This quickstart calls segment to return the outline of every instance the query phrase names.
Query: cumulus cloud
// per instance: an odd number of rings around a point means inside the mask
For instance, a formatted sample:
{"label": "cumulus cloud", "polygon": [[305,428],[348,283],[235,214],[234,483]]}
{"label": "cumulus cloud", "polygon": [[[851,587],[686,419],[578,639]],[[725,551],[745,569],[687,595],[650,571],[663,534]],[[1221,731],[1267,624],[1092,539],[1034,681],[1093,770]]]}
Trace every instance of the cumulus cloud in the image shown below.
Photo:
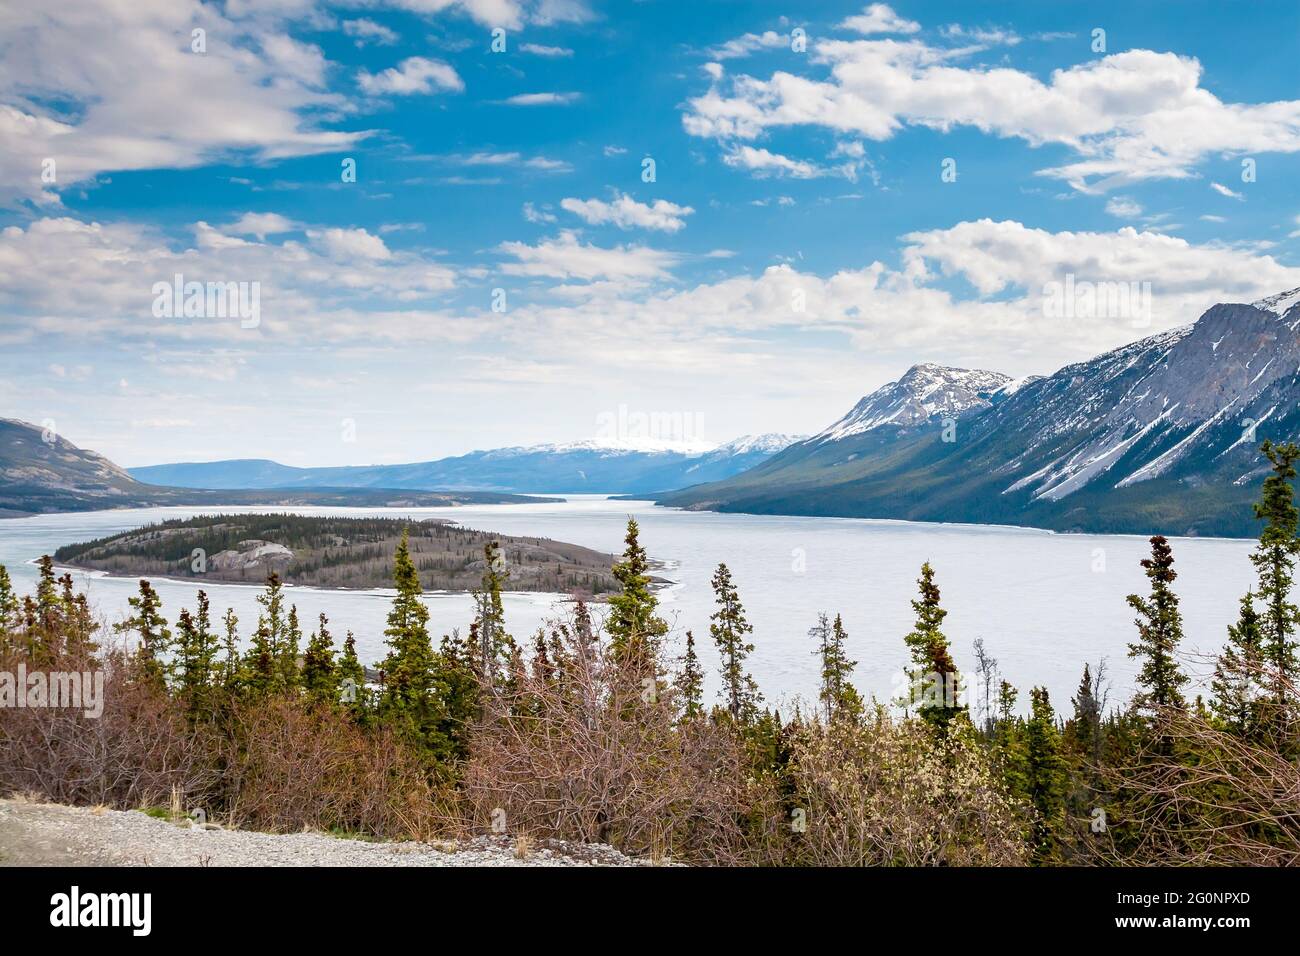
{"label": "cumulus cloud", "polygon": [[823,39],[814,43],[809,58],[826,72],[819,78],[778,71],[766,79],[740,74],[724,81],[719,73],[707,92],[689,100],[682,121],[688,134],[719,140],[733,154],[736,141],[751,142],[774,130],[807,126],[883,142],[910,125],[945,131],[965,125],[993,135],[1018,138],[1033,146],[1058,144],[1074,152],[1074,161],[1039,171],[1083,191],[1105,191],[1122,184],[1160,178],[1188,178],[1202,158],[1227,151],[1300,152],[1300,99],[1252,104],[1225,103],[1201,85],[1202,67],[1193,57],[1135,49],[1055,71],[1047,81],[1009,66],[959,65],[979,47],[944,48],[916,39]]}
{"label": "cumulus cloud", "polygon": [[444,62],[416,56],[405,59],[399,65],[373,75],[363,69],[357,75],[358,86],[365,93],[372,96],[395,95],[430,94],[445,91],[459,92],[464,90],[464,82],[452,66]]}
{"label": "cumulus cloud", "polygon": [[[365,229],[307,229],[308,241],[254,242],[237,237],[234,226],[218,228],[202,221],[193,225],[194,244],[178,247],[152,228],[135,224],[86,222],[60,216],[0,230],[0,283],[6,308],[27,338],[66,334],[90,341],[103,337],[117,345],[141,338],[151,342],[195,339],[246,341],[249,336],[265,336],[284,341],[338,340],[372,335],[381,339],[407,332],[419,339],[433,338],[437,326],[422,328],[418,316],[427,314],[429,299],[446,293],[457,283],[454,270],[416,254],[395,254]],[[259,282],[262,326],[252,331],[218,317],[182,320],[156,318],[150,313],[155,282],[171,283],[178,273],[190,282]],[[387,327],[360,317],[371,314],[393,316]]]}
{"label": "cumulus cloud", "polygon": [[[346,110],[347,99],[323,87],[330,66],[318,47],[292,39],[275,15],[229,3],[224,12],[214,4],[148,2],[109,4],[87,0],[66,0],[53,4],[8,4],[0,16],[0,28],[7,40],[0,77],[0,197],[57,204],[59,190],[111,171],[193,167],[233,155],[269,160],[345,149],[369,134],[321,129],[319,118]],[[193,52],[192,30],[205,30],[206,53]],[[54,182],[41,179],[49,159]]]}
{"label": "cumulus cloud", "polygon": [[840,28],[855,31],[864,35],[877,34],[913,34],[919,32],[921,24],[901,17],[889,6],[883,3],[873,3],[864,9],[861,14],[849,17],[839,24]]}
{"label": "cumulus cloud", "polygon": [[612,224],[622,229],[639,228],[664,231],[670,233],[678,231],[685,226],[684,217],[691,215],[694,211],[691,207],[678,205],[664,200],[657,200],[650,204],[638,202],[625,194],[619,194],[612,202],[595,199],[582,200],[574,198],[561,199],[560,207],[593,225]]}
{"label": "cumulus cloud", "polygon": [[576,234],[570,231],[562,231],[557,238],[544,240],[535,245],[518,242],[504,242],[498,248],[500,252],[518,261],[503,264],[502,271],[511,275],[576,279],[588,282],[596,280],[630,280],[641,281],[666,278],[677,257],[671,253],[635,245],[604,248],[580,242]]}
{"label": "cumulus cloud", "polygon": [[299,224],[277,213],[259,213],[247,212],[226,228],[226,232],[238,235],[252,235],[263,241],[269,235],[280,234],[298,230]]}

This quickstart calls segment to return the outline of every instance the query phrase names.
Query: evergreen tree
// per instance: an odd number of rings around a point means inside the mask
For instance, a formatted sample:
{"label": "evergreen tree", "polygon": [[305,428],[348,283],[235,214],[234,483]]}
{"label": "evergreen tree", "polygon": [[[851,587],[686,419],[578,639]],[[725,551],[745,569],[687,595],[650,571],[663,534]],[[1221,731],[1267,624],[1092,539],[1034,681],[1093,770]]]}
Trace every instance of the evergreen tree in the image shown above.
{"label": "evergreen tree", "polygon": [[285,628],[285,636],[278,658],[281,685],[286,689],[295,690],[301,685],[299,658],[302,639],[302,633],[296,605],[291,605]]}
{"label": "evergreen tree", "polygon": [[357,655],[354,634],[349,630],[346,634],[343,651],[338,662],[337,674],[340,688],[339,699],[358,721],[363,720],[367,713],[369,705],[369,690],[366,685],[365,670]]}
{"label": "evergreen tree", "polygon": [[221,684],[227,692],[232,692],[237,689],[241,676],[241,663],[238,648],[238,619],[233,610],[228,608],[223,618],[223,622],[225,634],[224,647],[224,659],[221,671]]}
{"label": "evergreen tree", "polygon": [[452,635],[443,637],[437,656],[436,668],[438,684],[443,688],[443,724],[440,735],[446,742],[446,756],[457,763],[469,759],[470,736],[479,708],[479,684],[474,664],[474,656],[467,642],[459,637],[459,632],[453,631]]}
{"label": "evergreen tree", "polygon": [[75,658],[81,658],[98,650],[98,646],[92,639],[97,626],[84,593],[75,593],[72,575],[66,573],[59,578],[60,592],[60,629],[62,636],[62,647],[65,653]]}
{"label": "evergreen tree", "polygon": [[751,723],[756,715],[761,696],[753,679],[744,668],[745,660],[755,647],[745,641],[745,636],[753,631],[752,625],[748,623],[729,570],[725,564],[719,564],[711,580],[718,609],[711,616],[710,632],[722,658],[722,686],[720,693],[733,720],[742,723]]}
{"label": "evergreen tree", "polygon": [[1229,641],[1217,660],[1211,686],[1213,713],[1235,734],[1244,738],[1253,738],[1260,729],[1262,696],[1263,692],[1260,686],[1263,634],[1261,619],[1254,606],[1254,595],[1248,591],[1240,603],[1240,613],[1237,623],[1228,627]]}
{"label": "evergreen tree", "polygon": [[188,609],[182,609],[178,618],[175,644],[176,652],[172,667],[174,685],[191,719],[195,721],[210,711],[212,700],[212,688],[215,682],[214,666],[218,642],[211,628],[209,599],[204,591],[200,590],[197,595],[197,615],[191,615]]}
{"label": "evergreen tree", "polygon": [[1078,752],[1096,761],[1100,756],[1101,732],[1101,703],[1098,699],[1090,666],[1086,662],[1083,673],[1076,695],[1072,699],[1074,714],[1070,727],[1071,738]]}
{"label": "evergreen tree", "polygon": [[139,636],[135,656],[145,679],[160,688],[165,685],[165,657],[172,643],[172,634],[161,612],[161,600],[148,580],[140,579],[139,584],[139,594],[128,599],[133,615],[115,625],[114,630],[119,633],[134,633]]}
{"label": "evergreen tree", "polygon": [[434,737],[443,714],[441,708],[441,688],[437,685],[434,652],[428,629],[429,610],[421,599],[422,591],[417,570],[410,555],[408,534],[404,533],[395,554],[393,575],[396,592],[385,632],[389,652],[381,666],[384,673],[384,686],[379,705],[380,716],[401,731],[408,733],[428,747],[437,747]]}
{"label": "evergreen tree", "polygon": [[[1143,660],[1137,681],[1141,689],[1134,701],[1135,706],[1149,718],[1156,718],[1169,708],[1185,709],[1186,705],[1180,688],[1189,680],[1179,669],[1175,655],[1183,634],[1179,600],[1171,586],[1177,575],[1173,568],[1174,560],[1167,538],[1157,535],[1150,539],[1153,554],[1140,562],[1151,583],[1150,597],[1131,595],[1126,600],[1139,613],[1135,623],[1139,632],[1138,641],[1129,645],[1129,656]],[[1167,752],[1171,743],[1165,735],[1160,736],[1160,748]]]}
{"label": "evergreen tree", "polygon": [[903,639],[910,649],[912,666],[910,673],[913,701],[920,697],[918,712],[923,719],[937,726],[944,726],[964,709],[958,702],[961,678],[951,654],[949,643],[940,626],[947,613],[940,605],[940,590],[934,582],[934,571],[927,561],[918,580],[920,599],[911,601],[916,617],[915,629]]}
{"label": "evergreen tree", "polygon": [[1030,790],[1027,752],[1023,725],[1014,712],[1019,692],[1009,682],[1001,680],[997,700],[997,714],[992,735],[995,763],[1010,793],[1028,800]]}
{"label": "evergreen tree", "polygon": [[834,623],[830,623],[826,614],[822,613],[809,633],[819,646],[812,653],[820,658],[821,668],[821,678],[819,696],[827,724],[837,718],[854,719],[861,715],[863,707],[861,699],[849,680],[857,661],[848,660],[845,648],[847,633],[843,626],[841,617],[837,614]]}
{"label": "evergreen tree", "polygon": [[284,658],[287,630],[283,608],[283,587],[279,574],[273,571],[267,577],[265,590],[255,598],[262,608],[244,663],[244,685],[256,695],[278,694],[286,688]]}
{"label": "evergreen tree", "polygon": [[0,564],[0,653],[7,651],[12,645],[20,627],[20,603],[13,589],[9,574],[4,566]]}
{"label": "evergreen tree", "polygon": [[323,612],[319,615],[318,627],[311,636],[305,652],[302,673],[302,685],[307,694],[320,701],[337,702],[339,697],[339,685],[334,658],[335,654],[326,616]]}
{"label": "evergreen tree", "polygon": [[509,663],[516,643],[506,628],[503,598],[503,589],[509,578],[500,542],[490,542],[484,549],[485,568],[480,588],[475,595],[477,613],[470,632],[473,657],[478,666],[478,673],[485,686],[500,689],[508,679]]}
{"label": "evergreen tree", "polygon": [[654,659],[661,638],[667,633],[668,627],[656,614],[658,601],[651,589],[648,556],[639,543],[639,527],[634,518],[628,518],[623,560],[613,566],[612,573],[621,585],[621,592],[612,596],[609,601],[610,609],[606,622],[615,656],[620,657],[644,654],[649,659]]}
{"label": "evergreen tree", "polygon": [[682,695],[684,717],[692,720],[703,713],[703,672],[695,648],[693,634],[689,629],[686,633],[685,651],[676,683]]}
{"label": "evergreen tree", "polygon": [[1060,736],[1056,726],[1055,715],[1045,688],[1036,687],[1031,690],[1031,714],[1026,724],[1026,765],[1030,800],[1036,812],[1034,827],[1034,851],[1037,858],[1042,859],[1050,854],[1053,833],[1058,829],[1062,821],[1067,781],[1064,762],[1060,752]]}
{"label": "evergreen tree", "polygon": [[1261,650],[1263,662],[1272,672],[1269,707],[1273,719],[1283,722],[1289,719],[1293,703],[1288,700],[1288,684],[1297,677],[1296,634],[1300,619],[1300,611],[1290,597],[1300,545],[1297,530],[1300,513],[1295,504],[1292,481],[1297,475],[1295,464],[1300,457],[1300,447],[1293,443],[1276,445],[1266,440],[1260,448],[1272,465],[1274,473],[1265,480],[1261,501],[1255,505],[1255,515],[1266,522],[1256,551],[1251,557],[1258,574],[1257,596],[1262,603],[1261,626]]}

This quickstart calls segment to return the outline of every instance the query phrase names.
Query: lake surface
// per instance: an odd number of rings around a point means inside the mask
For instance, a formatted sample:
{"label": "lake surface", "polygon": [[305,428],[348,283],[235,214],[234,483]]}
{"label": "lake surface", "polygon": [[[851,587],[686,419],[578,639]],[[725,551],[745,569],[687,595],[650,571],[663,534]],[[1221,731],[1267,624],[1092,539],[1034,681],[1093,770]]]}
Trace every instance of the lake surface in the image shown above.
{"label": "lake surface", "polygon": [[[932,562],[948,616],[944,624],[960,668],[973,670],[972,642],[980,636],[1026,703],[1030,684],[1046,685],[1058,710],[1067,709],[1085,662],[1108,661],[1113,701],[1129,698],[1137,668],[1125,655],[1136,632],[1125,595],[1148,590],[1138,561],[1149,552],[1143,537],[1063,535],[1028,529],[849,519],[763,516],[687,512],[595,496],[567,496],[565,503],[395,509],[295,507],[295,513],[451,518],[468,527],[514,535],[548,537],[618,553],[629,514],[640,522],[642,545],[667,568],[657,573],[673,582],[660,596],[676,642],[691,628],[706,668],[716,672],[716,656],[707,630],[714,603],[709,578],[720,560],[729,564],[754,630],[751,669],[768,701],[785,704],[815,695],[818,667],[808,633],[819,611],[842,614],[857,667],[855,683],[866,697],[890,698],[907,654],[902,638],[911,628],[915,580],[924,561]],[[1241,598],[1253,582],[1249,540],[1172,539],[1189,652],[1217,652]],[[0,521],[0,557],[21,593],[32,590],[35,558],[56,548],[170,518],[214,512],[212,508],[159,508],[52,515]],[[323,610],[338,643],[350,628],[364,662],[378,661],[385,652],[382,633],[391,592],[344,592],[289,588],[307,632]],[[507,594],[505,606],[510,631],[521,641],[558,612],[557,595]],[[122,619],[136,582],[77,572],[95,607],[109,623]],[[256,587],[207,584],[215,620],[234,607],[245,639],[257,621]],[[433,634],[467,630],[474,612],[468,594],[428,594]],[[169,619],[194,602],[198,584],[155,581]],[[230,508],[225,513],[263,511],[267,508]]]}

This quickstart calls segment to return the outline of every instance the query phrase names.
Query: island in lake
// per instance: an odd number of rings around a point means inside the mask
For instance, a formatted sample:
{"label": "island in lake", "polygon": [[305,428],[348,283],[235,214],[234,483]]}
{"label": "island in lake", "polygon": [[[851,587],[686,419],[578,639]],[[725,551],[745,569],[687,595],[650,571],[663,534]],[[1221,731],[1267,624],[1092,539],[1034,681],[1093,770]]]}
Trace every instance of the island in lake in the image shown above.
{"label": "island in lake", "polygon": [[409,546],[424,590],[469,591],[479,587],[486,567],[485,546],[498,542],[508,575],[506,590],[580,594],[594,598],[620,590],[610,568],[617,559],[611,554],[544,538],[514,537],[460,527],[440,518],[413,521],[405,519],[304,516],[284,514],[222,514],[170,520],[92,541],[61,547],[53,557],[59,565],[105,572],[115,576],[180,578],[235,583],[262,584],[273,570],[288,584],[327,588],[367,589],[392,587],[392,557],[404,531],[409,534]]}

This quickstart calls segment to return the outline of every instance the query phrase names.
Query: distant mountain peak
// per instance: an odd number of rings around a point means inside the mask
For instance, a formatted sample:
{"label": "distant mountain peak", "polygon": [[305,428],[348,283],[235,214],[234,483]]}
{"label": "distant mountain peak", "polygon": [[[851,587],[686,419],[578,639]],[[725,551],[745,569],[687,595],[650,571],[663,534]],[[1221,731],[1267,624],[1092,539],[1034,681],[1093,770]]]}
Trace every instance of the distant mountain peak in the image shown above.
{"label": "distant mountain peak", "polygon": [[900,427],[914,426],[940,415],[959,415],[973,408],[988,407],[994,394],[1013,381],[1009,376],[997,372],[950,367],[932,363],[921,363],[911,367],[897,381],[889,383],[861,399],[847,415],[813,438],[814,442],[836,441],[889,425]]}

